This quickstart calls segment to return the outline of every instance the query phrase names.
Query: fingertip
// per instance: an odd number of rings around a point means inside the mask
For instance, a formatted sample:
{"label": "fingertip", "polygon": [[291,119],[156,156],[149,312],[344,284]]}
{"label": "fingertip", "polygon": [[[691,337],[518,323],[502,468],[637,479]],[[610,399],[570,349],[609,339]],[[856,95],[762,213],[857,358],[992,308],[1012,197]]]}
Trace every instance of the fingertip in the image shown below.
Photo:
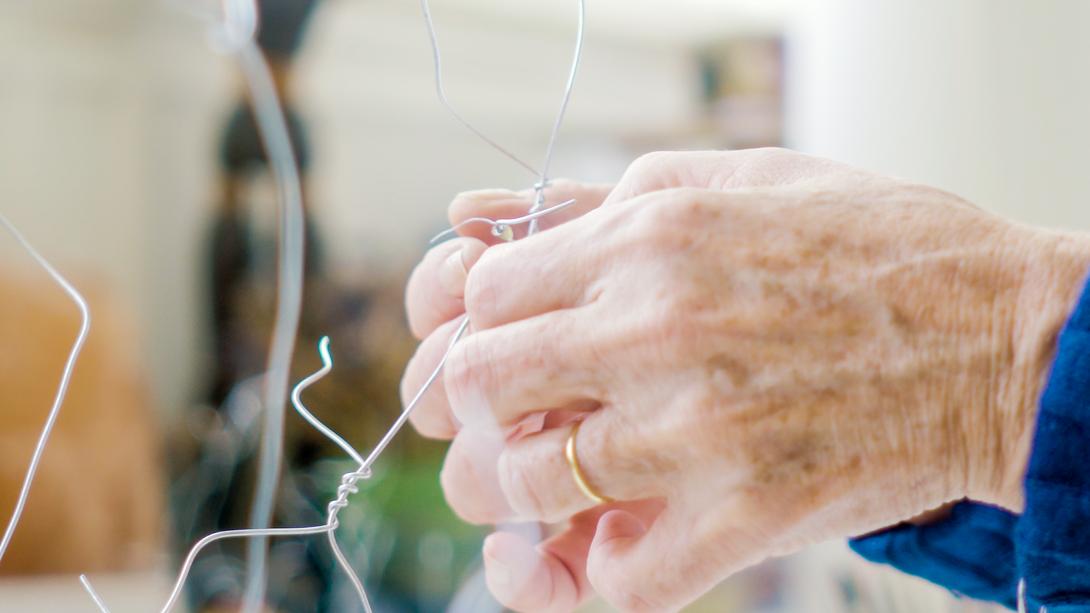
{"label": "fingertip", "polygon": [[527,213],[532,204],[530,199],[511,190],[481,190],[479,191],[465,192],[455,197],[448,210],[448,216],[451,224],[456,227],[459,235],[476,238],[489,245],[494,245],[505,241],[492,234],[492,226],[486,223],[470,223],[459,225],[473,218],[481,218],[493,220],[518,217]]}
{"label": "fingertip", "polygon": [[496,466],[503,447],[502,435],[477,428],[461,428],[448,451],[439,478],[446,499],[451,509],[466,522],[479,525],[493,524],[511,518],[512,512],[499,485]]}
{"label": "fingertip", "polygon": [[464,247],[465,239],[446,242],[431,248],[410,274],[405,293],[405,305],[410,330],[417,339],[422,340],[444,322],[454,317],[463,310],[461,291],[464,286],[464,273],[462,282],[458,285],[456,294],[449,289],[447,285],[454,285],[450,279],[451,271],[446,269],[446,263]]}
{"label": "fingertip", "polygon": [[487,249],[487,245],[479,240],[468,237],[463,237],[450,242],[459,246],[448,254],[440,265],[437,272],[437,280],[440,287],[451,297],[460,300],[464,297],[465,286],[469,271]]}
{"label": "fingertip", "polygon": [[616,509],[604,513],[599,519],[593,543],[591,548],[615,547],[639,538],[646,533],[647,527],[636,515],[624,510]]}
{"label": "fingertip", "polygon": [[407,408],[416,400],[408,419],[419,433],[428,438],[445,439],[453,438],[461,426],[451,415],[442,377],[438,378],[426,389],[422,389],[430,374],[434,370],[458,321],[454,320],[446,323],[426,338],[416,349],[405,368],[399,386],[399,393],[402,406]]}
{"label": "fingertip", "polygon": [[486,216],[498,206],[508,209],[513,206],[525,209],[530,205],[529,200],[517,192],[505,189],[485,189],[462,192],[454,197],[448,209],[448,217],[451,224],[456,225],[470,218],[480,216]]}
{"label": "fingertip", "polygon": [[[439,411],[419,412],[415,411],[410,413],[409,420],[416,432],[425,438],[446,441],[452,440],[458,433],[459,427],[447,412]],[[406,393],[402,392],[403,398]]]}
{"label": "fingertip", "polygon": [[553,556],[542,552],[518,535],[498,531],[485,539],[483,551],[487,583],[491,592],[504,606],[517,611],[534,612],[570,612],[577,605],[577,592],[575,582],[567,568]]}

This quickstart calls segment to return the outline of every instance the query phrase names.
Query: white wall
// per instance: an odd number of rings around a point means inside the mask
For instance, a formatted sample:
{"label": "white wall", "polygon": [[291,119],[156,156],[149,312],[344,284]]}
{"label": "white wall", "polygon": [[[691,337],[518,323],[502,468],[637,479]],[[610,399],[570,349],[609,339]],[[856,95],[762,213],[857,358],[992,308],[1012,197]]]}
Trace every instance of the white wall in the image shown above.
{"label": "white wall", "polygon": [[1090,3],[1080,0],[808,0],[789,37],[789,133],[792,143],[801,149],[951,189],[985,207],[1029,222],[1090,229],[1090,177],[1086,145],[1090,140]]}
{"label": "white wall", "polygon": [[[137,0],[14,0],[0,4],[0,207],[66,270],[104,280],[133,314],[157,396],[165,410],[178,409],[195,396],[204,344],[200,292],[201,231],[214,202],[216,132],[237,85],[232,63],[209,52],[200,25],[168,3]],[[312,129],[314,150],[313,200],[336,257],[350,273],[364,275],[375,267],[406,266],[424,250],[426,237],[443,224],[445,204],[456,191],[485,186],[525,187],[530,177],[470,137],[444,113],[434,98],[429,52],[417,1],[330,0],[319,12],[300,65],[299,98]],[[748,27],[716,3],[690,0],[678,4],[589,2],[586,56],[556,160],[556,174],[592,179],[615,178],[633,153],[616,144],[630,130],[646,132],[683,123],[696,108],[696,75],[686,53],[692,41]],[[574,39],[574,2],[545,20],[533,3],[473,2],[435,2],[435,14],[446,56],[449,94],[463,112],[508,146],[537,164],[556,108]],[[0,241],[0,257],[30,268],[5,241]],[[768,29],[768,14],[758,13],[751,27]],[[709,13],[723,17],[720,28],[703,18]]]}

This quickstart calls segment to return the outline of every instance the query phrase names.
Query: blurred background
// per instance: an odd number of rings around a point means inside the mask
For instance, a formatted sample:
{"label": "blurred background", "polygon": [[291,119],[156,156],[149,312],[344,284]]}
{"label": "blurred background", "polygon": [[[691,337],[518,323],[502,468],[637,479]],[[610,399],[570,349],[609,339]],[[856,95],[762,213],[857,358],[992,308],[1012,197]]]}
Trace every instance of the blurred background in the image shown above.
{"label": "blurred background", "polygon": [[[275,192],[233,62],[211,50],[204,26],[173,2],[138,0],[3,0],[0,4],[0,209],[88,295],[96,322],[20,528],[0,569],[0,611],[95,611],[74,576],[88,571],[115,612],[157,610],[172,581],[180,553],[209,531],[244,526],[251,493],[259,384],[274,309]],[[783,145],[950,189],[991,210],[1031,223],[1090,229],[1090,182],[1084,145],[1090,141],[1090,3],[1078,0],[589,0],[585,57],[554,163],[557,177],[614,182],[633,158],[649,150]],[[445,206],[458,191],[483,187],[528,188],[523,171],[478,141],[448,116],[435,99],[430,53],[417,1],[410,0],[265,0],[260,41],[272,61],[304,175],[308,241],[306,302],[293,381],[315,369],[317,337],[332,335],[337,369],[308,395],[308,406],[356,445],[368,449],[398,412],[397,379],[413,348],[400,307],[404,282],[431,235],[445,227]],[[342,517],[341,537],[381,611],[498,610],[482,592],[477,571],[482,530],[461,524],[446,507],[436,478],[445,448],[406,431]],[[444,53],[447,94],[469,120],[534,164],[540,159],[568,68],[575,27],[576,3],[515,0],[435,0],[433,10]],[[79,321],[63,295],[6,236],[0,242],[0,517],[5,523]],[[692,607],[692,611],[984,611],[916,581],[868,567],[832,543],[740,574]],[[335,571],[324,538],[274,542],[268,609],[286,612],[353,610],[350,588]],[[319,524],[348,460],[289,415],[286,470],[276,513],[278,525]],[[242,579],[241,547],[223,546],[203,554],[190,580],[185,603],[193,611],[233,610]]]}

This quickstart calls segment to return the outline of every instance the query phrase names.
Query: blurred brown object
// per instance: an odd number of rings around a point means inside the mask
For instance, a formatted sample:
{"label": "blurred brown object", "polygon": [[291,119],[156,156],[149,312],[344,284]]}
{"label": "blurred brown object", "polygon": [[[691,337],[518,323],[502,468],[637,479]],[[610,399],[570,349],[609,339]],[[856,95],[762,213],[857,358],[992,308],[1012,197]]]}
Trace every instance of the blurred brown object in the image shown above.
{"label": "blurred brown object", "polygon": [[[102,295],[76,280],[76,285],[86,293],[93,321],[88,341],[76,365],[70,391],[45,452],[22,519],[0,567],[1,575],[116,571],[150,566],[162,546],[164,507],[158,436],[140,364],[132,322]],[[59,382],[63,366],[80,324],[76,306],[53,283],[0,271],[0,477],[0,530],[9,520],[33,450]]]}

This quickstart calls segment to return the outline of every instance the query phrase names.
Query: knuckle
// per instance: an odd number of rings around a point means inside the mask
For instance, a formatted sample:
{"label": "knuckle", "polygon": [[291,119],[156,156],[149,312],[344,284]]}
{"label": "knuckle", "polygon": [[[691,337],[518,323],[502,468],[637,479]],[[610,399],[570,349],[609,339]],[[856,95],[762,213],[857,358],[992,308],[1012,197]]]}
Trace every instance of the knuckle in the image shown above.
{"label": "knuckle", "polygon": [[502,244],[486,250],[470,270],[467,276],[464,293],[464,300],[465,310],[471,321],[477,328],[485,328],[492,327],[495,322],[495,306],[500,295],[499,291],[502,284],[499,262],[501,261]]}
{"label": "knuckle", "polygon": [[668,151],[655,151],[643,154],[636,158],[631,164],[628,171],[635,175],[646,175],[661,172],[672,163],[680,154],[676,152]]}
{"label": "knuckle", "polygon": [[635,159],[627,168],[614,190],[614,196],[626,200],[646,193],[660,190],[667,184],[671,184],[677,182],[670,179],[677,165],[674,161],[679,154],[674,152],[658,151],[644,154]]}
{"label": "knuckle", "polygon": [[476,368],[471,364],[477,343],[473,341],[471,336],[461,340],[451,351],[444,366],[443,379],[443,384],[453,410],[466,398],[470,397],[473,391],[478,385],[478,378],[479,368]]}
{"label": "knuckle", "polygon": [[686,247],[692,240],[694,225],[707,223],[707,213],[714,208],[707,205],[707,190],[689,187],[675,187],[656,192],[653,197],[647,198],[634,214],[633,222],[637,239],[655,248],[674,250]]}
{"label": "knuckle", "polygon": [[495,367],[490,360],[486,346],[472,335],[463,339],[452,350],[444,367],[443,382],[452,414],[464,423],[484,421],[491,414],[486,411],[487,400],[486,396],[495,381]]}
{"label": "knuckle", "polygon": [[521,462],[517,453],[506,450],[500,457],[497,468],[500,486],[511,508],[522,517],[531,518],[543,518],[545,511],[545,506],[543,500],[539,495],[532,479],[532,471],[528,469],[525,463]]}
{"label": "knuckle", "polygon": [[459,518],[469,523],[478,525],[490,523],[493,519],[476,496],[468,495],[464,486],[465,476],[472,473],[474,469],[469,459],[458,453],[448,452],[444,465],[440,473],[440,484],[449,507]]}
{"label": "knuckle", "polygon": [[588,565],[588,579],[600,596],[619,611],[638,613],[659,613],[670,610],[670,608],[650,597],[643,586],[646,577],[629,577],[618,570],[613,570],[613,566],[605,564]]}
{"label": "knuckle", "polygon": [[448,395],[452,400],[471,384],[469,380],[471,372],[468,362],[467,348],[472,344],[471,337],[466,337],[452,348],[443,367],[443,384]]}

